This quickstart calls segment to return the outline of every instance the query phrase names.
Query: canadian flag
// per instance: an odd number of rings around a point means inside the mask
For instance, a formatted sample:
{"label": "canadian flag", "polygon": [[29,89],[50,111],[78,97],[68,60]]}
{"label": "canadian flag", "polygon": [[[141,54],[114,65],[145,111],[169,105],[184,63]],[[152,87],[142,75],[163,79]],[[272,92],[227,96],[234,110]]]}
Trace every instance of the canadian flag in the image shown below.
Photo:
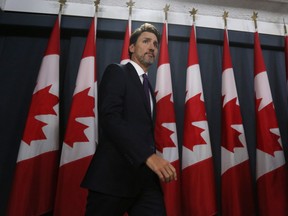
{"label": "canadian flag", "polygon": [[131,23],[132,23],[131,19],[131,15],[129,15],[129,17],[126,28],[124,41],[122,49],[121,60],[120,64],[125,64],[130,61],[129,53],[128,48],[129,50],[129,44],[131,33]]}
{"label": "canadian flag", "polygon": [[62,150],[59,172],[57,191],[54,214],[56,216],[73,216],[84,215],[85,213],[87,194],[87,190],[79,186],[86,172],[96,148],[96,144],[98,140],[97,113],[97,85],[95,69],[96,53],[96,47],[95,45],[97,17],[92,20],[79,68],[72,103]]}
{"label": "canadian flag", "polygon": [[165,159],[169,161],[175,167],[177,174],[178,179],[169,183],[163,183],[162,185],[164,193],[164,198],[166,207],[167,215],[170,216],[178,216],[182,215],[181,211],[180,178],[180,170],[179,157],[176,124],[173,96],[172,87],[171,75],[168,50],[167,33],[167,22],[165,21],[163,28],[158,65],[156,81],[155,93],[156,97],[156,111],[157,111],[155,127],[155,138],[157,153]]}
{"label": "canadian flag", "polygon": [[17,161],[7,213],[8,216],[35,215],[41,215],[50,211],[53,209],[56,188],[59,157],[59,68],[60,40],[60,25],[61,15],[59,14],[53,28],[44,57],[43,57],[35,88],[33,93],[28,115],[22,139],[20,145]]}
{"label": "canadian flag", "polygon": [[257,146],[256,153],[257,159],[256,164],[257,170],[256,175],[257,181],[259,214],[261,215],[274,216],[287,215],[288,209],[288,186],[287,171],[281,139],[272,97],[271,91],[260,44],[258,32],[254,32],[254,75],[255,97],[256,129]]}
{"label": "canadian flag", "polygon": [[252,180],[249,163],[249,159],[246,141],[242,119],[238,97],[229,47],[228,32],[225,28],[224,35],[222,77],[222,120],[221,165],[221,177],[222,211],[222,216],[238,216],[242,215],[249,216],[255,215],[254,196],[252,186]]}
{"label": "canadian flag", "polygon": [[202,83],[199,65],[195,32],[195,27],[192,25],[190,37],[186,83],[185,113],[184,118],[183,140],[182,155],[182,186],[183,208],[183,215],[189,216],[193,215],[200,216],[206,216],[215,215],[217,212],[216,203],[214,170],[209,132],[203,93]]}

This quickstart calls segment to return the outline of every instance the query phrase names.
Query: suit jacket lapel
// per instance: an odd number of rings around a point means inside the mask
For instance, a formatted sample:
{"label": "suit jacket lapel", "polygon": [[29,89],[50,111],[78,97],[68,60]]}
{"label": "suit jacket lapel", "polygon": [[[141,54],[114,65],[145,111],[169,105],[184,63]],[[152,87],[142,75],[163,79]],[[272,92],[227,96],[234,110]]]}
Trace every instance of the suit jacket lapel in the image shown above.
{"label": "suit jacket lapel", "polygon": [[[149,110],[149,108],[146,102],[145,103],[146,98],[143,87],[143,85],[140,80],[137,72],[134,67],[131,63],[128,63],[124,66],[126,66],[128,70],[132,80],[133,80],[133,82],[136,86],[138,90],[139,91],[141,96],[147,112],[148,112],[149,115],[151,115],[151,110]],[[154,95],[152,95],[153,92],[151,92],[151,93],[153,101],[153,106],[154,104],[154,99],[155,101]],[[150,83],[149,84],[150,89],[152,89]]]}

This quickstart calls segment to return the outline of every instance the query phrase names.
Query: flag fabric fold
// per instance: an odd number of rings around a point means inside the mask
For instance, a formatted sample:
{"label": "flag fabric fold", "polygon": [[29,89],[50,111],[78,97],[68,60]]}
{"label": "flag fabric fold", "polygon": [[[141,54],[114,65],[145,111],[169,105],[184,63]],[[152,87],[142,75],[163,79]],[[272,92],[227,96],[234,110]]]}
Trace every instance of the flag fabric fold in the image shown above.
{"label": "flag fabric fold", "polygon": [[85,213],[87,194],[88,194],[86,189],[80,187],[80,184],[86,172],[96,148],[96,144],[98,140],[97,113],[97,97],[96,62],[96,34],[97,16],[92,21],[90,27],[85,46],[80,64],[76,81],[76,85],[73,96],[71,108],[64,140],[61,157],[59,171],[56,199],[54,213],[55,216],[73,216],[84,215]]}
{"label": "flag fabric fold", "polygon": [[224,35],[222,71],[222,128],[221,133],[222,137],[221,144],[221,183],[222,205],[222,216],[228,216],[255,215],[254,196],[252,185],[252,180],[248,153],[244,129],[240,110],[240,106],[236,86],[233,68],[229,49],[228,30],[225,28]]}
{"label": "flag fabric fold", "polygon": [[181,210],[180,172],[180,168],[178,146],[176,126],[176,121],[174,107],[170,66],[168,48],[168,39],[167,29],[168,25],[166,21],[163,25],[163,29],[158,64],[155,92],[156,98],[156,111],[157,111],[155,127],[155,141],[156,145],[157,153],[165,159],[169,161],[175,167],[177,174],[178,180],[168,183],[163,183],[162,185],[167,214],[169,216],[177,216],[182,215]]}
{"label": "flag fabric fold", "polygon": [[189,216],[193,215],[198,216],[205,216],[216,215],[217,211],[216,204],[214,168],[213,163],[211,147],[208,124],[205,107],[202,83],[199,65],[196,40],[194,24],[191,28],[189,47],[187,72],[186,77],[186,89],[185,108],[184,121],[183,136],[182,159],[182,189],[183,211],[183,216]]}
{"label": "flag fabric fold", "polygon": [[257,184],[258,202],[259,214],[268,216],[277,215],[287,215],[288,209],[288,204],[287,165],[284,156],[281,140],[281,136],[277,120],[272,96],[270,86],[259,39],[259,35],[257,31],[254,34],[254,76],[255,98],[256,128],[256,137],[257,141],[256,154],[256,174]]}
{"label": "flag fabric fold", "polygon": [[122,48],[121,61],[120,63],[123,64],[125,64],[130,61],[129,53],[128,48],[129,50],[129,44],[131,33],[131,26],[132,24],[131,15],[129,15],[125,32],[125,36],[123,46]]}
{"label": "flag fabric fold", "polygon": [[7,211],[7,216],[36,215],[41,215],[53,210],[54,201],[57,181],[57,177],[59,158],[59,67],[60,45],[60,26],[61,14],[59,14],[56,20],[51,34],[49,40],[44,57],[43,57],[36,84],[32,97],[23,135],[20,145],[17,160]]}

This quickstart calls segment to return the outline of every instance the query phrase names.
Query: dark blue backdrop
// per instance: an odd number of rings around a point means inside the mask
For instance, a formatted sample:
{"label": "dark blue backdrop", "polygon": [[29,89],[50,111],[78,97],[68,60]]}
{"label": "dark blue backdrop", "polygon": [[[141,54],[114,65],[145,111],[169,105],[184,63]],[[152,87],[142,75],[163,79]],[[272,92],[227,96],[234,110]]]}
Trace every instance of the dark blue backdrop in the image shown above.
{"label": "dark blue backdrop", "polygon": [[[29,105],[41,62],[56,15],[47,15],[6,12],[0,11],[0,18],[0,150],[0,215],[4,215],[11,186],[19,146],[24,127]],[[221,121],[221,85],[223,30],[197,27],[197,39],[199,59],[209,126],[218,187],[217,191],[219,198],[220,186],[220,143]],[[255,128],[254,115],[253,46],[253,33],[229,31],[230,47],[241,108],[252,170],[252,174],[255,180]],[[60,130],[60,144],[62,141],[79,65],[91,18],[62,16],[61,33],[60,82]],[[285,76],[284,43],[284,38],[280,36],[262,35],[260,29],[260,39],[278,119],[284,147],[287,155],[288,119],[288,109]],[[188,45],[191,26],[169,25],[169,50],[178,134],[178,140],[181,154],[184,111],[186,75]],[[100,80],[106,66],[113,62],[120,62],[124,33],[128,21],[122,20],[98,19],[97,34],[97,60],[98,80]],[[155,86],[157,63],[152,66],[149,74],[152,85]],[[144,22],[132,21],[132,30]],[[153,23],[161,33],[163,23]],[[218,198],[218,206],[220,202]]]}

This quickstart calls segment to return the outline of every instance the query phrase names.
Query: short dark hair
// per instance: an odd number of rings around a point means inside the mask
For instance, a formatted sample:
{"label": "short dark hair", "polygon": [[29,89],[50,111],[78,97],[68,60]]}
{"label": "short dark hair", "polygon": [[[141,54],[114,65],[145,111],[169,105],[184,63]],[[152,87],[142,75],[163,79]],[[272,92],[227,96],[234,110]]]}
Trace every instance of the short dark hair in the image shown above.
{"label": "short dark hair", "polygon": [[[140,35],[144,32],[148,32],[153,33],[156,37],[159,44],[160,38],[160,34],[156,28],[156,27],[149,23],[145,23],[143,24],[138,28],[136,29],[135,30],[131,35],[129,43],[129,46],[136,43]],[[128,50],[130,58],[131,58],[132,53],[130,51],[128,47]]]}

